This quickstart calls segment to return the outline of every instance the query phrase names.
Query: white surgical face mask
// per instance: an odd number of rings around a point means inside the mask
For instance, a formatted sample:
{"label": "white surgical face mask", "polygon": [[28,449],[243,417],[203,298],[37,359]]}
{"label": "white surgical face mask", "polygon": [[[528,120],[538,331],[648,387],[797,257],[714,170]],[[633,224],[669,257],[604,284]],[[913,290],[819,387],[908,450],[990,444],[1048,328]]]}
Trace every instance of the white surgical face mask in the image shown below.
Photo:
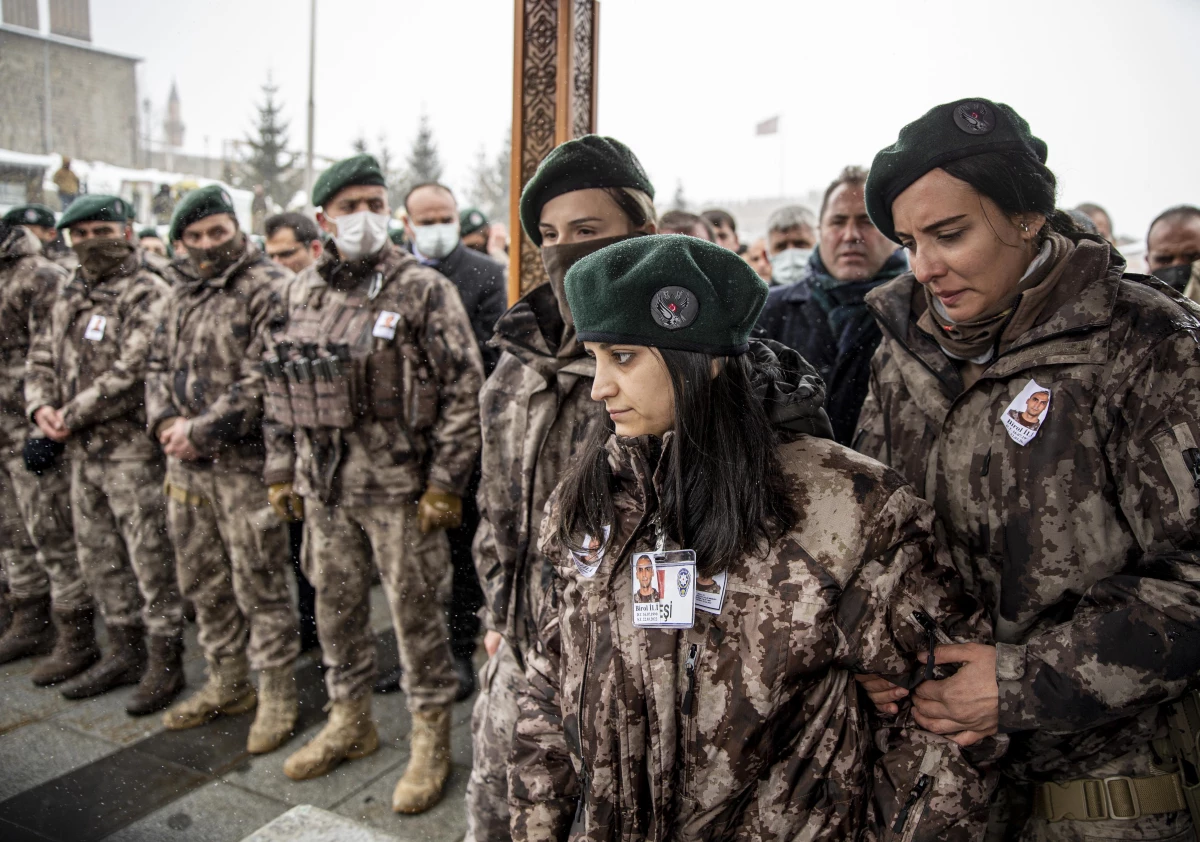
{"label": "white surgical face mask", "polygon": [[334,239],[337,246],[339,256],[346,261],[354,261],[379,251],[387,241],[389,217],[385,214],[377,214],[366,210],[332,219],[338,229]]}
{"label": "white surgical face mask", "polygon": [[807,270],[807,266],[813,252],[812,249],[789,248],[770,257],[772,268],[772,279],[777,283],[785,285],[793,284],[802,278]]}
{"label": "white surgical face mask", "polygon": [[460,231],[458,223],[443,223],[426,225],[412,225],[413,229],[417,251],[424,257],[434,260],[441,260],[450,254],[457,245],[460,239]]}

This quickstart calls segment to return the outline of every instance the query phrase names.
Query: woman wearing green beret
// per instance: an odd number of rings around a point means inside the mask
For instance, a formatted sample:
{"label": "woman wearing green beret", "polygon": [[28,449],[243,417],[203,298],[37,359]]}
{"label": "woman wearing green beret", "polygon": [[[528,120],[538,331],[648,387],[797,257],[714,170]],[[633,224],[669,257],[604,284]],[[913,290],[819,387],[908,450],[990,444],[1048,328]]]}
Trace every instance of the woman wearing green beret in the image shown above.
{"label": "woman wearing green beret", "polygon": [[906,690],[877,679],[863,681],[873,700],[885,710],[910,695],[918,723],[965,746],[997,731],[1012,738],[993,822],[1017,839],[1194,839],[1180,770],[1195,770],[1198,718],[1186,690],[1200,672],[1200,325],[1195,308],[1155,279],[1125,273],[1125,261],[1100,237],[1080,233],[1055,204],[1055,177],[1045,164],[1047,147],[1011,107],[976,98],[938,106],[902,130],[896,143],[877,154],[866,187],[867,207],[875,226],[907,249],[913,270],[866,296],[883,330],[855,447],[899,470],[937,510],[954,558],[991,615],[996,645],[946,646],[935,652],[938,662],[960,664],[954,676]]}
{"label": "woman wearing green beret", "polygon": [[467,789],[468,826],[466,842],[507,838],[509,831],[507,768],[526,651],[537,645],[535,620],[548,593],[551,563],[537,551],[537,536],[547,498],[577,454],[590,430],[603,422],[603,410],[589,399],[594,364],[580,347],[562,286],[565,274],[575,261],[608,245],[655,231],[654,189],[633,151],[614,138],[589,135],[559,145],[547,156],[521,194],[520,215],[524,231],[539,248],[550,281],[528,292],[497,321],[493,342],[502,355],[480,395],[482,438],[482,482],[478,498],[481,520],[472,550],[487,605],[485,646],[491,658],[482,671],[473,719],[473,765]]}
{"label": "woman wearing green beret", "polygon": [[991,786],[952,742],[914,729],[903,717],[875,737],[884,755],[873,767],[868,760],[873,740],[851,672],[880,672],[909,687],[929,670],[922,661],[935,639],[976,640],[991,633],[931,536],[932,511],[895,472],[832,441],[820,379],[803,358],[781,345],[748,340],[768,289],[744,260],[719,246],[686,236],[652,236],[615,244],[578,262],[566,275],[565,290],[579,338],[596,364],[591,398],[604,406],[608,421],[594,431],[548,504],[540,550],[554,562],[553,593],[538,618],[539,645],[529,650],[509,773],[513,837],[524,839],[851,839],[871,825],[879,838],[972,840],[981,830]]}

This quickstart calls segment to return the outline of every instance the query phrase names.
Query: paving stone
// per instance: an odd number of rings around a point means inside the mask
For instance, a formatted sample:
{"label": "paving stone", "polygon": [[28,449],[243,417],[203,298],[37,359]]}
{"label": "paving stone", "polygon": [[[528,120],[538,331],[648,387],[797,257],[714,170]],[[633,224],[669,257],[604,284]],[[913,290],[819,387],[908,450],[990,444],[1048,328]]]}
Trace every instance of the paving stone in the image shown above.
{"label": "paving stone", "polygon": [[[162,730],[160,714],[134,718],[125,712],[125,708],[136,689],[131,686],[118,689],[102,695],[78,701],[63,700],[65,706],[55,717],[55,722],[121,746],[127,746]],[[62,700],[61,694],[52,687],[48,691]]]}
{"label": "paving stone", "polygon": [[363,791],[335,806],[334,811],[355,821],[362,822],[389,833],[406,842],[460,842],[466,831],[465,794],[469,768],[454,765],[443,798],[434,808],[423,814],[414,816],[398,815],[391,810],[391,797],[397,778],[385,775]]}
{"label": "paving stone", "polygon": [[241,842],[328,842],[333,839],[339,842],[394,842],[396,837],[365,826],[344,817],[310,805],[302,805],[293,808],[246,838]]}
{"label": "paving stone", "polygon": [[117,747],[107,742],[49,722],[40,722],[0,737],[0,795],[1,801],[73,770],[114,751]]}
{"label": "paving stone", "polygon": [[283,803],[223,782],[211,782],[106,838],[106,842],[218,842],[237,842],[283,813],[289,808]]}

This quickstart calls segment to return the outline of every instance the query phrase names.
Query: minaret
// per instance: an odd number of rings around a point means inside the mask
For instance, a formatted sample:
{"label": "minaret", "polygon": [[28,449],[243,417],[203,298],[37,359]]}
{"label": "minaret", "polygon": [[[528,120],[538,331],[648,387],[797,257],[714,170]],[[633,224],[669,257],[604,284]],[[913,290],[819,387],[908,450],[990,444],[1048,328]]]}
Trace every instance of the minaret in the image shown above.
{"label": "minaret", "polygon": [[167,107],[167,115],[164,121],[163,127],[166,146],[176,149],[183,147],[184,127],[181,117],[181,106],[176,84],[173,79]]}

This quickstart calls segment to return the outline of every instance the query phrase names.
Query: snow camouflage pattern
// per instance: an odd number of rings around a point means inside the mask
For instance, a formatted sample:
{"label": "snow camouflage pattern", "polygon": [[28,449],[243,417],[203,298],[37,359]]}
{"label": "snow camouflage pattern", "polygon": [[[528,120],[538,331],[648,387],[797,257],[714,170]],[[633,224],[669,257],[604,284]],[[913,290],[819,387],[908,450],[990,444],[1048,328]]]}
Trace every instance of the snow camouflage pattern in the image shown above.
{"label": "snow camouflage pattern", "polygon": [[15,597],[32,597],[51,593],[55,604],[64,609],[86,606],[92,602],[78,566],[69,507],[69,472],[63,464],[38,476],[26,470],[21,452],[27,436],[36,433],[25,413],[24,391],[25,361],[33,333],[48,318],[49,310],[68,280],[67,274],[39,254],[42,245],[32,233],[18,226],[0,244],[0,455],[0,542],[0,576],[5,576]]}
{"label": "snow camouflage pattern", "polygon": [[521,655],[537,637],[536,620],[554,577],[553,563],[538,551],[537,542],[546,503],[569,463],[595,426],[604,422],[603,406],[589,398],[596,364],[571,340],[562,356],[556,354],[564,327],[550,284],[537,287],[498,320],[493,343],[503,354],[480,395],[483,442],[483,481],[477,497],[482,520],[472,550],[485,597],[488,628],[504,633],[506,643],[488,666],[475,704],[474,719],[484,724],[473,729],[474,764],[468,786],[468,840],[506,839],[508,832],[507,764],[517,713],[517,693],[525,684]]}
{"label": "snow camouflage pattern", "polygon": [[286,528],[269,507],[262,475],[265,462],[264,434],[291,438],[290,433],[264,421],[262,407],[263,379],[260,363],[271,330],[283,320],[282,293],[293,275],[270,261],[247,239],[244,254],[221,275],[207,280],[198,277],[186,259],[171,263],[172,282],[146,370],[147,424],[151,438],[159,424],[178,416],[189,420],[189,438],[202,457],[192,462],[167,458],[168,525],[175,550],[177,571],[182,594],[195,604],[200,643],[210,662],[247,654],[252,668],[262,670],[292,664],[299,652],[297,618],[288,593],[288,554]]}
{"label": "snow camouflage pattern", "polygon": [[[924,298],[910,273],[868,295],[886,337],[873,361],[871,391],[861,416],[855,447],[894,466],[934,503],[954,558],[993,616],[998,649],[1001,730],[1013,734],[1003,771],[1015,781],[1063,780],[1094,775],[1099,767],[1150,742],[1161,727],[1164,703],[1180,695],[1200,670],[1200,497],[1196,446],[1200,445],[1200,310],[1152,278],[1123,275],[1124,259],[1094,238],[1075,238],[1077,247],[1038,323],[1002,353],[965,392],[957,368],[915,324]],[[1000,420],[1002,412],[1031,378],[1051,391],[1050,409],[1036,437],[1024,448],[1011,441]]]}
{"label": "snow camouflage pattern", "polygon": [[[80,567],[107,624],[130,625],[138,622],[139,607],[149,633],[169,637],[181,629],[182,609],[175,577],[173,554],[167,538],[162,484],[165,470],[160,448],[145,435],[145,366],[151,339],[160,321],[168,287],[161,278],[141,268],[141,251],[135,250],[113,272],[92,282],[79,269],[34,335],[27,362],[25,392],[27,418],[44,405],[59,408],[70,432],[65,455],[71,460],[71,508]],[[101,337],[95,340],[84,337],[96,316],[105,319]]]}
{"label": "snow camouflage pattern", "polygon": [[376,676],[375,646],[369,623],[369,592],[373,565],[377,567],[391,613],[403,673],[400,682],[410,712],[427,712],[451,706],[457,691],[444,606],[449,598],[452,571],[445,531],[423,534],[415,524],[417,506],[412,504],[367,506],[327,505],[316,499],[305,499],[304,571],[316,590],[316,619],[326,671],[326,687],[331,701],[357,700],[369,695]]}
{"label": "snow camouflage pattern", "polygon": [[264,435],[277,437],[291,446],[291,433],[263,419],[264,378],[260,365],[272,331],[284,321],[283,296],[294,275],[271,262],[247,237],[245,253],[223,273],[207,281],[198,277],[187,259],[171,263],[172,284],[163,306],[163,319],[155,333],[146,372],[146,408],[148,433],[157,447],[156,428],[168,418],[181,417],[189,420],[189,439],[203,458],[185,466],[177,459],[168,460],[168,482],[185,489],[187,476],[198,472],[251,474],[261,479],[265,463]]}
{"label": "snow camouflage pattern", "polygon": [[[454,285],[437,272],[419,264],[411,255],[388,243],[371,263],[341,264],[333,247],[297,277],[288,290],[286,327],[274,334],[274,341],[314,342],[323,348],[337,328],[344,342],[353,327],[354,387],[359,398],[366,401],[366,356],[387,353],[413,362],[434,394],[406,395],[405,418],[378,418],[358,405],[350,428],[340,430],[295,428],[295,454],[290,439],[268,440],[267,480],[272,483],[294,479],[298,494],[356,506],[414,502],[430,483],[460,495],[466,491],[479,450],[478,394],[483,382],[482,362],[471,326]],[[383,312],[399,314],[394,339],[371,335]],[[415,406],[421,396],[428,397],[428,405]]]}
{"label": "snow camouflage pattern", "polygon": [[[509,773],[513,837],[520,840],[603,839],[751,840],[891,838],[903,801],[917,797],[901,827],[904,839],[976,839],[984,827],[993,777],[972,765],[952,742],[896,723],[879,731],[876,743],[888,752],[871,781],[872,733],[851,672],[878,672],[910,686],[923,671],[915,658],[929,640],[913,612],[924,611],[956,641],[987,639],[991,632],[976,603],[961,592],[961,580],[932,538],[933,512],[896,473],[829,440],[799,435],[783,446],[782,455],[802,517],[796,528],[762,556],[744,558],[730,567],[722,615],[697,614],[695,627],[685,631],[633,628],[629,562],[632,550],[656,545],[650,523],[663,477],[651,473],[653,443],[648,439],[610,439],[608,452],[618,483],[611,545],[595,578],[585,578],[545,527],[541,551],[557,560],[559,605],[547,601],[538,645],[527,652],[527,691],[522,695]],[[823,394],[806,391],[809,413],[818,413]],[[989,741],[980,749],[997,753],[1003,739]],[[552,498],[547,524],[557,515]],[[686,670],[694,652],[694,674]]]}

